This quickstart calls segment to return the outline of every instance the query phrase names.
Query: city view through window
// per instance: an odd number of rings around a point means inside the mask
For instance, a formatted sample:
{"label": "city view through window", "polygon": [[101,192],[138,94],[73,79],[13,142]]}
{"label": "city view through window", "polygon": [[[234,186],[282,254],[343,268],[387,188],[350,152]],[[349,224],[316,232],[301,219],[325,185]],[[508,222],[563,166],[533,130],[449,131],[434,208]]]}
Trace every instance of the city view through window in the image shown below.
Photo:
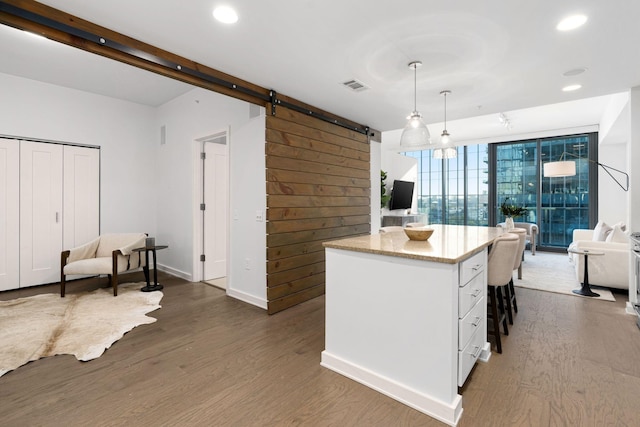
{"label": "city view through window", "polygon": [[[457,147],[458,157],[451,159],[433,159],[431,150],[403,153],[418,160],[418,180],[416,187],[419,213],[427,215],[430,224],[449,224],[489,226],[506,220],[500,211],[500,204],[506,200],[508,204],[525,207],[528,211],[525,215],[513,219],[517,222],[529,222],[538,224],[540,231],[538,242],[540,247],[555,248],[566,248],[572,240],[573,228],[588,228],[597,207],[589,204],[589,195],[596,201],[598,196],[590,188],[598,188],[591,180],[597,179],[594,163],[589,163],[590,154],[595,152],[597,134],[584,134],[571,136],[493,144],[485,144]],[[576,160],[576,176],[563,178],[550,178],[542,176],[541,162],[558,161],[563,153],[567,153],[564,160]]]}

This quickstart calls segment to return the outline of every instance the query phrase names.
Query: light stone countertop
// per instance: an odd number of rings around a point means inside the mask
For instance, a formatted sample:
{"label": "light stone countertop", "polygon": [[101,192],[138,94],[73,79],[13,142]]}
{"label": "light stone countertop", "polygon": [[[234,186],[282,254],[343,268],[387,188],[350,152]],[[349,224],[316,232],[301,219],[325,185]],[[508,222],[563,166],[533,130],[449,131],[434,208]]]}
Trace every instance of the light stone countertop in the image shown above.
{"label": "light stone countertop", "polygon": [[490,245],[494,239],[505,232],[501,227],[490,227],[447,225],[434,224],[427,227],[433,228],[434,232],[427,241],[411,241],[403,231],[375,234],[323,242],[324,248],[330,248],[384,255],[452,264],[456,264]]}

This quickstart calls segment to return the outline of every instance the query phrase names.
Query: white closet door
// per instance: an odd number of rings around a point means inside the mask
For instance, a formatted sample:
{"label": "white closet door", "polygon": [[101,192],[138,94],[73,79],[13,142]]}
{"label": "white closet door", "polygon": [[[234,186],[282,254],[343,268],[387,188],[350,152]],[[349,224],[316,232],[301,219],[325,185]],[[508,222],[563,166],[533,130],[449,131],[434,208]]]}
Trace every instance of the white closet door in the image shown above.
{"label": "white closet door", "polygon": [[79,246],[99,236],[99,149],[71,146],[64,146],[64,174],[63,197],[64,201],[63,238],[63,246],[64,250]]}
{"label": "white closet door", "polygon": [[19,284],[19,183],[19,160],[20,156],[19,141],[0,138],[0,291],[18,288]]}
{"label": "white closet door", "polygon": [[59,145],[21,141],[20,174],[20,287],[56,282],[60,280],[60,254],[62,250],[62,157],[63,147]]}

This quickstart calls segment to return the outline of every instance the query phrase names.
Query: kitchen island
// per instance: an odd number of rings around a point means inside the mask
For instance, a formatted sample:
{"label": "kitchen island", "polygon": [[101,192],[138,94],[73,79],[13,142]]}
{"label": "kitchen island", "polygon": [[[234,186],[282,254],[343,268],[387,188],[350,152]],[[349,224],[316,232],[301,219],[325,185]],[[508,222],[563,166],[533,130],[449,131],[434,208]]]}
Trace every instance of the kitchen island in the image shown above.
{"label": "kitchen island", "polygon": [[486,331],[487,256],[489,244],[504,231],[500,228],[445,225],[432,225],[435,231],[428,241],[410,241],[402,231],[349,238],[324,243],[326,255],[326,309],[325,348],[321,356],[321,365],[361,383],[450,425],[456,425],[462,413],[462,399],[458,392],[477,360],[488,361],[491,354]]}

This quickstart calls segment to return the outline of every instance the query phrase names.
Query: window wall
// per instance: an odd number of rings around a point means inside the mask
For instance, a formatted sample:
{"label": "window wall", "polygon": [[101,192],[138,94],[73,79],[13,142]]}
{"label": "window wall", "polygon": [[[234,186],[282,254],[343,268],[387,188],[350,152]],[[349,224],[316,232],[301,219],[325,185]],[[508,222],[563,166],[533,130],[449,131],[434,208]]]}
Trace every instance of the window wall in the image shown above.
{"label": "window wall", "polygon": [[[596,160],[597,134],[594,133],[496,144],[490,148],[495,160],[495,208],[493,215],[496,223],[504,221],[504,217],[500,211],[500,205],[504,202],[527,208],[527,214],[523,217],[515,218],[515,221],[537,223],[539,228],[538,245],[549,250],[563,250],[571,243],[573,230],[577,228],[590,228],[597,211],[596,199],[597,185],[589,181],[597,179],[596,164],[588,160]],[[564,160],[576,161],[576,176],[557,178],[544,177],[542,164],[551,161],[558,161],[562,156]]]}
{"label": "window wall", "polygon": [[477,145],[467,147],[457,147],[458,157],[451,159],[432,159],[432,150],[428,150],[403,153],[408,156],[416,158],[418,163],[418,180],[417,184],[418,206],[418,212],[427,214],[430,224],[489,225],[488,184],[488,145]]}
{"label": "window wall", "polygon": [[[504,202],[525,207],[527,214],[514,220],[535,223],[539,225],[538,247],[559,250],[566,248],[572,240],[573,229],[592,227],[597,211],[597,165],[589,160],[597,161],[597,133],[550,138],[457,147],[458,157],[451,159],[433,159],[431,150],[403,153],[407,156],[416,158],[418,163],[418,176],[417,189],[419,213],[427,214],[429,223],[489,226],[505,221],[499,206]],[[576,160],[577,176],[561,178],[543,177],[542,164],[551,161],[558,161],[564,152],[564,160]]]}

